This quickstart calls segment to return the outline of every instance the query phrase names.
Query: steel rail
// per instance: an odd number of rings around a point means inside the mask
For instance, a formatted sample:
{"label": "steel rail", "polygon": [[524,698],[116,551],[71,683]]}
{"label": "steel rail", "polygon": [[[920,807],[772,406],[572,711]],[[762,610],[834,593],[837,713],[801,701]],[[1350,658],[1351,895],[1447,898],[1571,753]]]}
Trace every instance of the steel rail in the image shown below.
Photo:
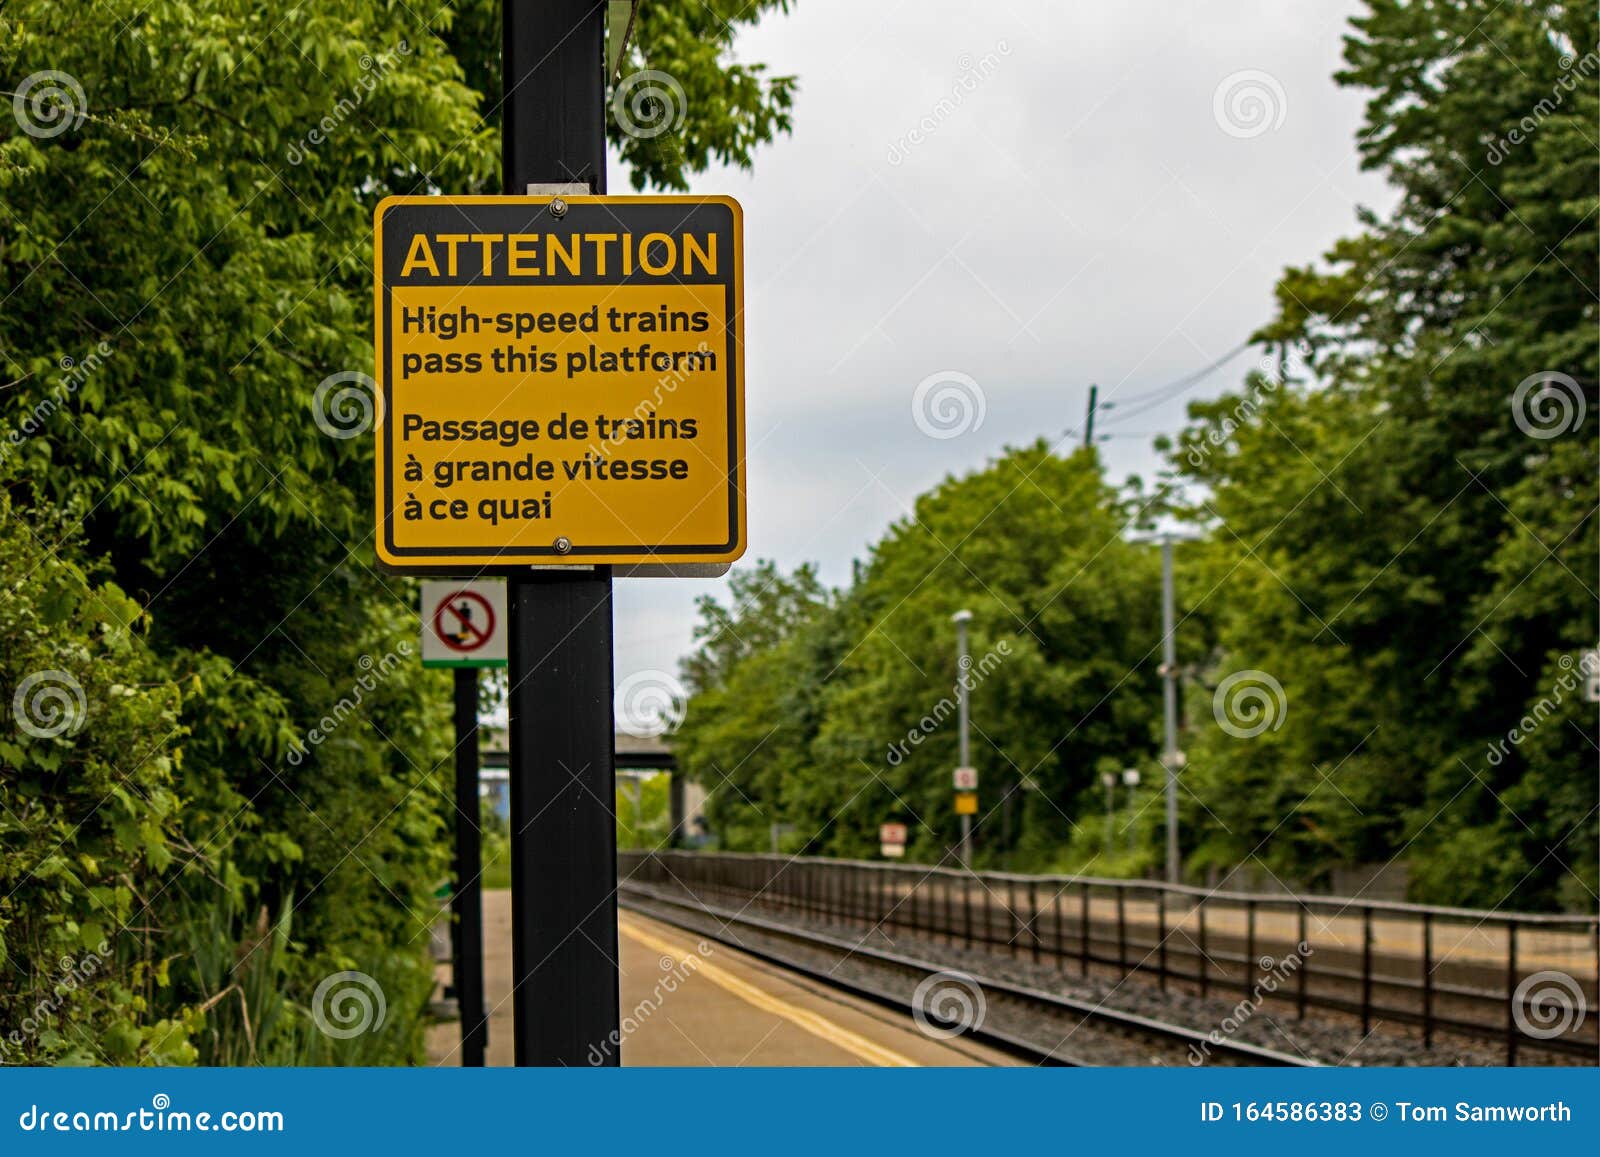
{"label": "steel rail", "polygon": [[[963,970],[985,991],[1041,1006],[1126,1033],[1186,1046],[1204,1047],[1209,1054],[1257,1066],[1290,1067],[1320,1067],[1318,1062],[1238,1041],[1214,1039],[1210,1033]],[[631,897],[686,910],[727,925],[739,925],[772,935],[911,971],[932,974],[952,971],[947,965],[866,946],[826,934],[800,928],[695,900],[669,895],[647,885],[624,881],[619,890],[620,903],[705,936],[703,930],[626,903]],[[712,932],[711,937],[731,944],[743,952],[902,1012],[914,1009],[913,1001],[807,965],[767,949],[753,947]],[[1086,1067],[1096,1062],[1067,1055],[1015,1035],[981,1026],[963,1029],[962,1034],[1041,1064]]]}

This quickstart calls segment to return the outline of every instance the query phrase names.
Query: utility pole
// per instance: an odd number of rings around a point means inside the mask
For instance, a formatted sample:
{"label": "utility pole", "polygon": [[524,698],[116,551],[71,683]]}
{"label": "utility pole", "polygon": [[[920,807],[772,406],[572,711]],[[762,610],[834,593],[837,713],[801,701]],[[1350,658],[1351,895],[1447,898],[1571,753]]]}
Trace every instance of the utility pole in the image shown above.
{"label": "utility pole", "polygon": [[483,925],[482,917],[480,803],[479,797],[478,668],[464,667],[454,670],[455,782],[455,885],[452,892],[453,927],[452,950],[452,977],[458,1008],[461,1039],[461,1064],[465,1067],[483,1067],[487,1042],[487,1023],[484,1012]]}
{"label": "utility pole", "polygon": [[1094,422],[1097,408],[1098,386],[1092,383],[1089,390],[1084,438],[1084,448],[1090,448],[1094,442]]}
{"label": "utility pole", "polygon": [[1165,737],[1163,762],[1166,769],[1166,882],[1177,884],[1180,877],[1177,800],[1177,779],[1181,758],[1177,745],[1178,699],[1178,671],[1176,659],[1173,565],[1173,538],[1169,535],[1161,539],[1163,655],[1161,670],[1164,682],[1164,721]]}
{"label": "utility pole", "polygon": [[[518,569],[509,575],[509,714],[513,911],[514,1045],[517,1066],[587,1065],[592,1048],[620,1031],[618,983],[611,570],[607,566]],[[503,193],[558,192],[606,192],[604,69],[605,0],[503,0],[502,134]],[[610,1066],[620,1063],[617,1049],[602,1049]]]}
{"label": "utility pole", "polygon": [[[973,616],[970,610],[960,610],[951,617],[957,628],[957,686],[958,708],[959,762],[960,767],[971,767],[969,733],[970,719],[969,692],[967,675],[971,665],[968,638],[968,626]],[[963,813],[960,817],[961,840],[960,859],[963,867],[971,867],[971,817]]]}

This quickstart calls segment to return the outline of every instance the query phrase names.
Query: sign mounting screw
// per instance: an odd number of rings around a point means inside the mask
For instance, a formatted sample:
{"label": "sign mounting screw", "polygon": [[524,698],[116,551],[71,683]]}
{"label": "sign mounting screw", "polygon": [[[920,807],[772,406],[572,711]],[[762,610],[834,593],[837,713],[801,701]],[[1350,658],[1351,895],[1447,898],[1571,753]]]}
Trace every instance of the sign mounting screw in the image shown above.
{"label": "sign mounting screw", "polygon": [[572,544],[570,539],[565,536],[559,536],[554,540],[553,547],[556,552],[563,555],[570,553],[572,549]]}
{"label": "sign mounting screw", "polygon": [[568,210],[568,205],[562,198],[556,198],[550,201],[548,208],[551,215],[557,218],[564,217]]}

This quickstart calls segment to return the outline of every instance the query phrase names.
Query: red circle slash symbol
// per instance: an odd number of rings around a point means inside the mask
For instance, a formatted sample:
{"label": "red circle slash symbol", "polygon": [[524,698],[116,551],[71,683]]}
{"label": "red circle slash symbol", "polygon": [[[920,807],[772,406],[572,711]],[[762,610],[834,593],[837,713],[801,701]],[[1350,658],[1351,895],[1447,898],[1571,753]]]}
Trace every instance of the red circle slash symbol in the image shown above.
{"label": "red circle slash symbol", "polygon": [[462,590],[454,593],[440,603],[433,616],[433,629],[435,634],[446,647],[459,652],[470,652],[481,648],[488,642],[494,631],[495,619],[492,607],[484,597],[472,590]]}

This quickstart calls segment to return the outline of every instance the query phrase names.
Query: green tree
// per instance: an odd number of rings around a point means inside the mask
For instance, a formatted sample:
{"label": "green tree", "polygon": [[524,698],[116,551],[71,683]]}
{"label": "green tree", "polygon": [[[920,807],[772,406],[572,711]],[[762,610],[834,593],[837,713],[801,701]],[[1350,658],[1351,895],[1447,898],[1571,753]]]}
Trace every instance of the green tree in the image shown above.
{"label": "green tree", "polygon": [[[621,68],[622,80],[608,88],[612,114],[607,123],[608,142],[620,155],[633,188],[688,189],[688,178],[714,162],[751,169],[757,149],[792,129],[792,106],[798,83],[794,76],[772,76],[764,64],[739,60],[734,47],[740,31],[775,13],[788,14],[792,0],[650,0],[638,6],[635,27]],[[482,95],[480,110],[487,128],[498,134],[501,55],[500,4],[494,0],[467,0],[455,8],[455,19],[439,31],[464,69],[466,81]]]}
{"label": "green tree", "polygon": [[[127,895],[98,896],[116,914],[101,923],[121,963],[111,1009],[83,1013],[78,1029],[119,1023],[119,1050],[96,1059],[389,1063],[419,1060],[432,969],[423,932],[438,913],[433,893],[448,865],[448,684],[405,651],[415,635],[415,587],[373,567],[370,414],[371,212],[385,194],[497,189],[498,149],[495,10],[486,0],[425,10],[341,0],[283,9],[240,0],[109,0],[88,10],[27,0],[0,10],[0,85],[21,111],[0,125],[0,469],[18,525],[53,526],[34,558],[60,590],[32,597],[61,615],[92,596],[138,626],[89,678],[90,727],[50,746],[5,747],[0,782],[6,804],[39,785],[50,802],[20,828],[0,831],[0,856],[26,881],[24,841],[70,830],[87,798],[34,779],[40,759],[110,764],[73,791],[126,779],[136,785],[116,854],[88,853],[125,871]],[[696,100],[675,159],[625,151],[652,182],[675,184],[713,156],[747,165],[754,147],[786,127],[790,84],[729,63],[733,29],[780,5],[702,17],[657,3],[644,28]],[[339,1042],[312,1031],[318,982],[337,971],[366,972],[386,993],[382,1030]],[[14,942],[30,953],[78,935],[104,867],[51,879],[64,890]],[[119,664],[134,672],[116,687],[174,685],[169,733],[155,734],[156,706],[106,705]],[[0,638],[8,680],[51,660],[21,626]],[[68,1058],[70,1035],[26,1055]],[[149,1035],[164,1018],[173,1028],[165,1046]],[[76,576],[96,573],[90,595]]]}
{"label": "green tree", "polygon": [[758,562],[754,568],[736,570],[730,580],[728,608],[709,597],[699,599],[698,649],[685,658],[683,669],[691,694],[682,725],[672,739],[681,767],[707,790],[707,817],[726,848],[763,849],[769,846],[771,824],[787,822],[785,785],[804,781],[808,770],[807,748],[815,730],[803,704],[815,693],[814,671],[802,662],[815,626],[832,601],[809,566],[785,577],[771,562]]}
{"label": "green tree", "polygon": [[878,824],[894,818],[911,824],[913,856],[941,860],[956,839],[950,774],[956,763],[954,611],[973,610],[971,683],[974,758],[983,778],[979,844],[988,860],[1040,867],[1099,855],[1101,828],[1077,840],[1076,814],[1098,804],[1098,761],[1152,753],[1158,601],[1154,552],[1122,538],[1135,510],[1104,483],[1093,454],[1058,457],[1041,443],[1008,452],[991,465],[926,493],[874,548],[850,589],[836,598],[821,598],[808,569],[787,580],[768,564],[736,580],[732,609],[708,601],[701,606],[707,645],[685,665],[695,691],[676,741],[687,768],[712,791],[712,824],[730,847],[765,848],[771,822],[794,824],[796,850],[855,856],[876,854]]}
{"label": "green tree", "polygon": [[1194,515],[1212,531],[1199,582],[1215,621],[1213,676],[1261,668],[1282,683],[1288,710],[1278,730],[1244,741],[1209,726],[1203,705],[1192,718],[1197,864],[1247,860],[1304,878],[1332,865],[1405,856],[1417,898],[1486,905],[1572,902],[1596,890],[1593,735],[1572,716],[1540,725],[1537,739],[1492,762],[1488,755],[1598,634],[1592,562],[1597,549],[1592,448],[1596,421],[1596,233],[1592,127],[1600,107],[1597,15],[1582,6],[1374,1],[1353,23],[1340,82],[1371,93],[1359,144],[1365,165],[1384,171],[1400,195],[1390,215],[1363,214],[1364,232],[1333,247],[1323,264],[1288,270],[1278,285],[1279,317],[1259,333],[1303,379],[1200,406],[1172,461],[1192,487]]}
{"label": "green tree", "polygon": [[122,933],[163,877],[177,873],[179,796],[176,791],[182,690],[139,639],[149,623],[137,603],[102,576],[93,576],[52,548],[69,529],[61,520],[31,518],[0,496],[0,636],[0,685],[14,692],[0,726],[0,958],[1,1059],[8,1063],[80,1064],[189,1061],[196,1053],[188,1038],[197,1018],[186,1008],[159,1013],[151,997],[170,986],[171,953],[148,932]]}
{"label": "green tree", "polygon": [[619,849],[651,849],[665,846],[671,834],[670,799],[671,777],[665,773],[657,773],[619,784],[616,794],[617,836]]}

